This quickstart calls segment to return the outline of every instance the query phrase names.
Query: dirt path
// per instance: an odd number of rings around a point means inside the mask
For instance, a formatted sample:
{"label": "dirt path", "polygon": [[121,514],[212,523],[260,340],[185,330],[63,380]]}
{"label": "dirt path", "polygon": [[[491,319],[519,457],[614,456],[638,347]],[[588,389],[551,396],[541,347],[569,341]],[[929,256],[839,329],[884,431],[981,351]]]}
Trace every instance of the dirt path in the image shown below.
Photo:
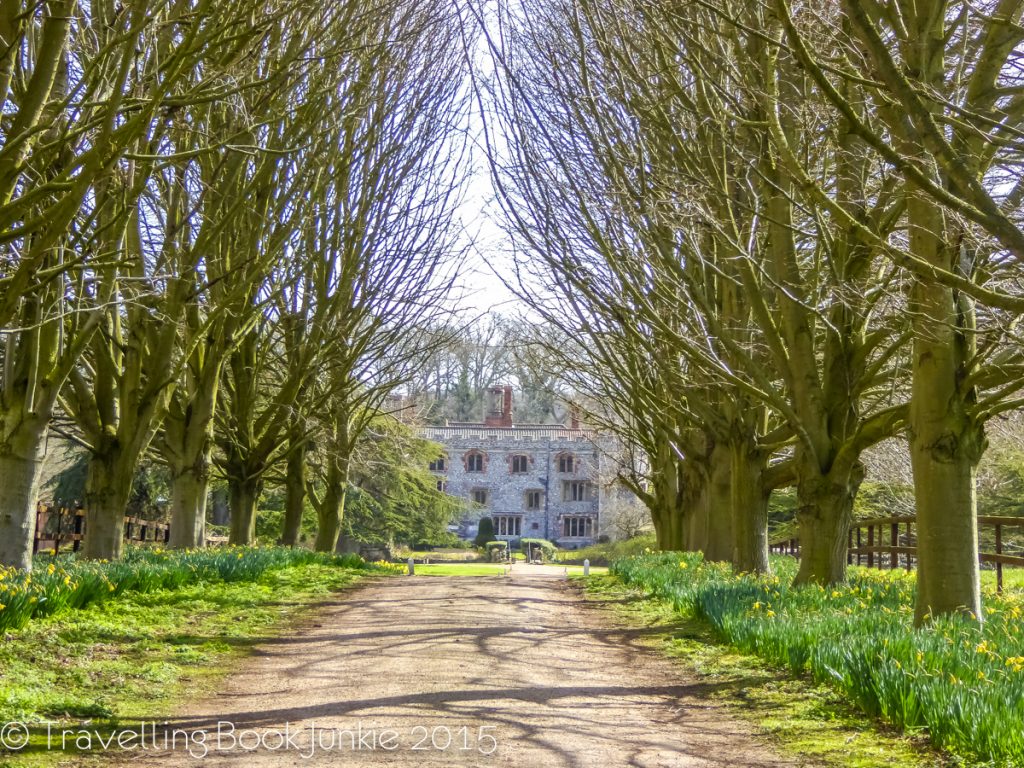
{"label": "dirt path", "polygon": [[[798,765],[775,756],[740,724],[704,699],[709,687],[684,680],[675,666],[641,644],[644,631],[609,628],[608,616],[590,607],[558,572],[519,566],[512,577],[423,577],[380,580],[338,597],[296,636],[269,640],[217,696],[187,706],[187,715],[170,720],[169,728],[179,729],[176,752],[135,751],[126,765],[287,765],[402,766],[468,765],[543,768],[551,766],[692,766],[741,767]],[[147,737],[162,745],[169,732]]]}

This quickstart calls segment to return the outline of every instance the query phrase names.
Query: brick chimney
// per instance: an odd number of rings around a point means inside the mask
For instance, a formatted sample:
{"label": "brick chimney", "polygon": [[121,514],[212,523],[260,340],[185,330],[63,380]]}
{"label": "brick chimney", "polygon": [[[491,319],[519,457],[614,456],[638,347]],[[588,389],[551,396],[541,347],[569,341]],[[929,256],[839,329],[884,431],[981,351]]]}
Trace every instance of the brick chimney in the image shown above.
{"label": "brick chimney", "polygon": [[513,427],[513,389],[510,385],[503,388],[504,400],[504,404],[502,418],[502,426],[507,427]]}
{"label": "brick chimney", "polygon": [[570,429],[575,430],[580,429],[580,416],[578,407],[575,405],[570,405]]}
{"label": "brick chimney", "polygon": [[510,385],[489,388],[488,394],[488,405],[485,417],[485,425],[493,427],[513,427],[512,414],[513,389]]}

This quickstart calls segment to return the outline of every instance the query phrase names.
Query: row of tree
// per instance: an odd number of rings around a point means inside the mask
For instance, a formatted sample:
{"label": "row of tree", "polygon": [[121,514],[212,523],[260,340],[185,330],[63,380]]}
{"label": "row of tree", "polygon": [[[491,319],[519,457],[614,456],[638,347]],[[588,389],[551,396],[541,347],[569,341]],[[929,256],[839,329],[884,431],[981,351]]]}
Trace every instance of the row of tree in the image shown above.
{"label": "row of tree", "polygon": [[797,581],[827,584],[845,578],[847,535],[867,449],[888,437],[906,436],[913,471],[919,559],[917,620],[954,611],[980,619],[975,476],[988,419],[1020,406],[1024,362],[1019,334],[1022,293],[1024,102],[1024,1],[722,0],[520,0],[479,7],[481,26],[487,33],[492,74],[477,81],[480,99],[491,106],[490,153],[495,181],[516,249],[520,295],[545,322],[537,338],[589,404],[589,417],[619,434],[634,456],[622,473],[651,509],[661,547],[700,550],[746,571],[767,571],[767,501],[774,488],[794,487],[802,555]]}
{"label": "row of tree", "polygon": [[85,555],[116,559],[122,548],[122,518],[137,465],[151,451],[170,469],[173,546],[203,545],[208,482],[215,468],[229,484],[232,543],[253,540],[257,499],[270,472],[282,468],[288,497],[282,539],[294,544],[307,497],[318,512],[317,548],[335,548],[355,444],[436,345],[446,342],[446,300],[462,245],[455,215],[466,167],[466,92],[461,19],[447,2],[268,0],[228,4],[201,0],[15,0],[0,5],[0,403],[0,563],[30,568],[35,507],[47,430],[55,429],[87,450]]}

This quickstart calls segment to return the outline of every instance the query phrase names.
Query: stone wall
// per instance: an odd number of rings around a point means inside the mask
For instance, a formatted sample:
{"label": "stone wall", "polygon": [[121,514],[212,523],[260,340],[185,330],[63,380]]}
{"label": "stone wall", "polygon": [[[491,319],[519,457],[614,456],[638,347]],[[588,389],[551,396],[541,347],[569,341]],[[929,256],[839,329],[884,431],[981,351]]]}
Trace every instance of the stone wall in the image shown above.
{"label": "stone wall", "polygon": [[[597,483],[599,463],[598,449],[584,430],[525,427],[503,428],[462,426],[458,428],[426,428],[424,436],[445,446],[447,470],[435,472],[439,479],[446,481],[448,494],[472,500],[474,490],[485,490],[488,498],[484,506],[477,510],[476,519],[485,515],[522,517],[519,535],[498,535],[500,539],[545,538],[570,548],[593,543],[600,534],[600,496]],[[565,516],[591,517],[590,536],[564,536],[563,520]],[[565,482],[589,483],[584,500],[566,499]],[[467,471],[468,457],[473,452],[483,453],[483,471]],[[558,457],[564,454],[574,456],[573,472],[560,472]],[[542,492],[539,509],[527,509],[527,494],[530,490]],[[512,473],[512,456],[527,456],[526,472]],[[475,525],[464,531],[467,538],[475,534]]]}

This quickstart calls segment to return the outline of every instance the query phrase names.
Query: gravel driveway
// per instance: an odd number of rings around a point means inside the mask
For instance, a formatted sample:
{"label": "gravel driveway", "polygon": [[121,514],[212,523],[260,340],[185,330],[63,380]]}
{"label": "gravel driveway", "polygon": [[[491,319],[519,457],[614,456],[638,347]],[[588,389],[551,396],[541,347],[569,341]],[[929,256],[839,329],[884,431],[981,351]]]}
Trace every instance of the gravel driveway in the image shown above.
{"label": "gravel driveway", "polygon": [[[776,756],[740,723],[705,698],[709,687],[685,678],[678,666],[643,645],[645,630],[617,628],[607,612],[595,608],[554,569],[516,566],[511,577],[400,577],[373,580],[322,605],[294,635],[267,640],[215,696],[190,703],[163,731],[157,730],[122,764],[275,766],[324,765],[353,766],[445,766],[449,765],[546,767],[690,766],[743,767],[797,765]],[[162,750],[173,738],[175,750]]]}

